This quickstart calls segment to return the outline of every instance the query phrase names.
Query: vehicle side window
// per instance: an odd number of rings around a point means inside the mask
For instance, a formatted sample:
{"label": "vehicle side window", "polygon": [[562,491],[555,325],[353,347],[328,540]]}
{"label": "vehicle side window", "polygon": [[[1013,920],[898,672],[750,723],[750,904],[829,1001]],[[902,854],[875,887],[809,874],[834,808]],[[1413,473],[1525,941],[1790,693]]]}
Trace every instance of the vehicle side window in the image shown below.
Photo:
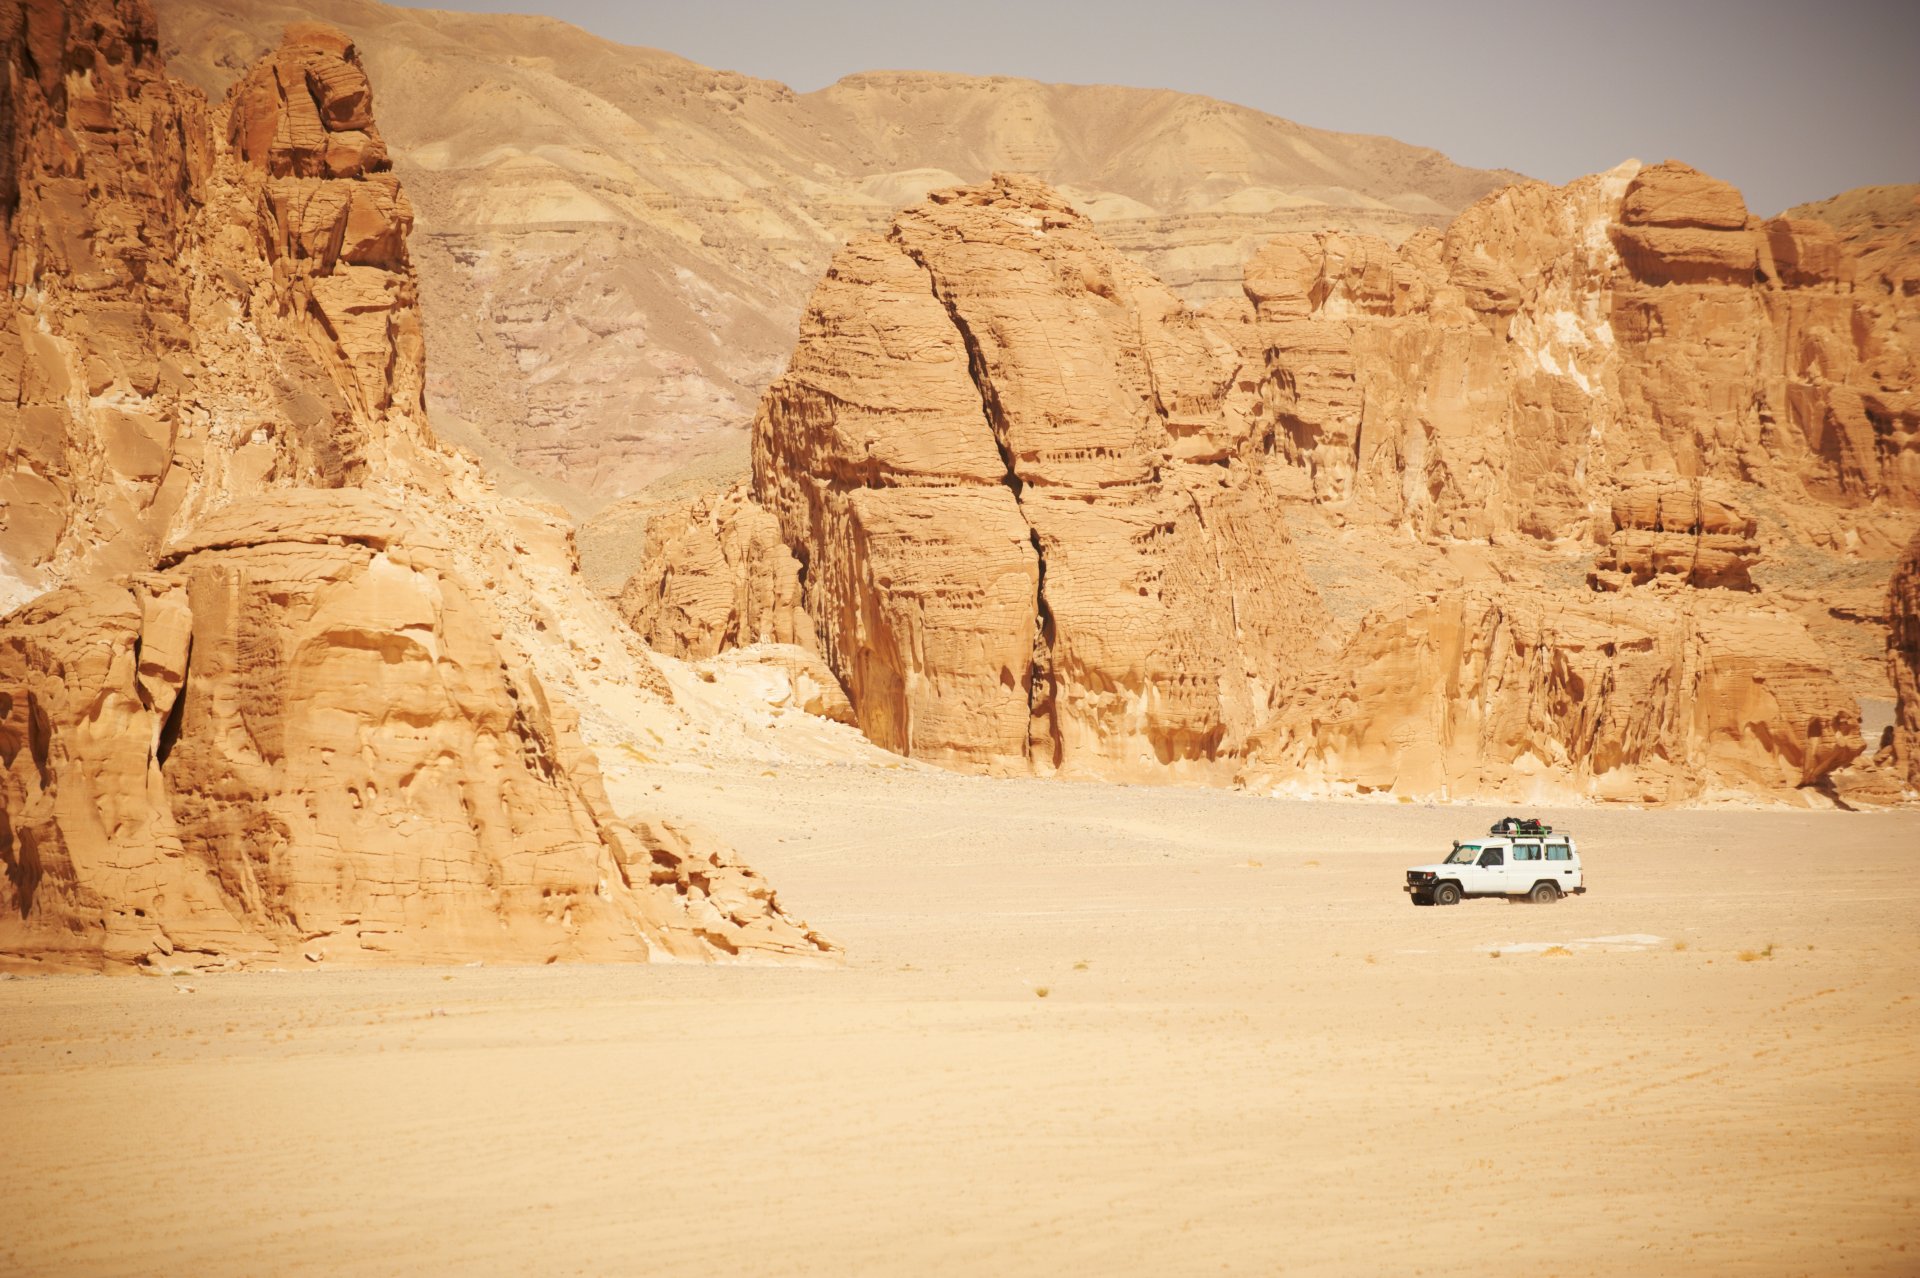
{"label": "vehicle side window", "polygon": [[1514,862],[1529,861],[1537,861],[1541,859],[1541,849],[1539,844],[1514,844],[1513,856]]}
{"label": "vehicle side window", "polygon": [[1546,849],[1546,859],[1563,861],[1571,859],[1569,845],[1548,845]]}
{"label": "vehicle side window", "polygon": [[1490,848],[1483,852],[1478,863],[1481,867],[1502,865],[1504,861],[1502,849]]}

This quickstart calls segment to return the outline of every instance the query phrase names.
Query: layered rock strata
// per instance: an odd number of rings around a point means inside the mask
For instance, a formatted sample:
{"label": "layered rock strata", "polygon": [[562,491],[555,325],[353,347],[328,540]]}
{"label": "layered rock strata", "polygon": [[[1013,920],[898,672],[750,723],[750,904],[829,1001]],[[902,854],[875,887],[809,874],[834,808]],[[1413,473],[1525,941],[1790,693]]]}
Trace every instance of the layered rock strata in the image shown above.
{"label": "layered rock strata", "polygon": [[1686,594],[1584,597],[1513,587],[1463,589],[1369,619],[1352,642],[1310,682],[1312,691],[1284,709],[1255,753],[1246,779],[1296,793],[1398,793],[1448,798],[1490,793],[1542,798],[1583,796],[1657,804],[1728,792],[1780,794],[1821,782],[1862,752],[1859,715],[1802,625],[1784,613]]}
{"label": "layered rock strata", "polygon": [[219,98],[235,73],[278,44],[283,25],[319,17],[350,32],[381,84],[384,137],[430,232],[414,239],[434,352],[435,425],[452,417],[548,485],[548,496],[583,511],[720,456],[744,470],[746,429],[759,396],[782,371],[804,303],[834,253],[853,235],[871,233],[927,192],[1011,168],[1041,176],[1072,195],[1112,243],[1191,297],[1232,295],[1250,248],[1281,229],[1341,226],[1393,238],[1446,219],[1513,175],[1461,168],[1437,153],[1384,138],[1317,130],[1209,98],[1166,91],[911,72],[863,73],[808,94],[650,49],[615,44],[551,19],[391,6],[367,0],[159,0],[175,71]]}
{"label": "layered rock strata", "polygon": [[[1854,285],[1852,259],[1830,227],[1807,219],[1750,220],[1733,188],[1674,162],[1642,169],[1630,166],[1559,188],[1522,183],[1481,200],[1440,235],[1416,234],[1396,250],[1377,240],[1327,234],[1281,237],[1249,264],[1246,288],[1269,369],[1266,391],[1288,459],[1306,472],[1315,495],[1351,521],[1402,524],[1423,537],[1483,539],[1511,532],[1546,541],[1583,532],[1596,502],[1618,487],[1709,481],[1816,499],[1826,510],[1914,509],[1920,501],[1920,411],[1904,299]],[[1814,518],[1804,533],[1828,537],[1834,521]],[[1858,531],[1885,539],[1871,516]]]}
{"label": "layered rock strata", "polygon": [[1603,533],[1604,542],[1589,580],[1597,589],[1619,589],[1626,585],[1642,585],[1657,577],[1673,577],[1690,586],[1753,591],[1750,569],[1760,550],[1755,540],[1757,522],[1737,509],[1731,500],[1707,496],[1698,484],[1643,484],[1620,490],[1610,505],[1611,531]]}
{"label": "layered rock strata", "polygon": [[802,604],[798,563],[781,537],[778,523],[740,488],[720,495],[682,504],[648,521],[645,562],[631,577],[618,602],[621,613],[651,649],[690,660],[711,657],[724,649],[763,643],[793,645],[816,653],[820,644]]}
{"label": "layered rock strata", "polygon": [[1238,358],[1167,289],[1099,241],[1086,220],[1037,181],[1003,176],[984,186],[945,192],[899,217],[888,235],[859,240],[840,254],[809,308],[790,371],[770,389],[754,425],[754,489],[805,566],[805,598],[827,655],[873,741],[916,757],[995,770],[1125,773],[1205,766],[1231,756],[1270,709],[1288,650],[1313,643],[1315,601],[1290,546],[1251,431],[1221,415]]}
{"label": "layered rock strata", "polygon": [[10,119],[33,124],[6,137],[11,305],[0,354],[10,396],[0,418],[10,492],[0,550],[14,597],[38,596],[0,620],[0,851],[10,907],[0,914],[0,963],[77,965],[820,956],[833,947],[784,915],[763,881],[698,833],[617,817],[557,688],[667,686],[580,585],[565,529],[548,514],[500,501],[464,458],[440,448],[424,421],[424,354],[406,238],[412,215],[386,164],[357,50],[336,31],[301,26],[213,112],[165,76],[145,0],[94,0],[75,6],[9,5],[0,24]]}
{"label": "layered rock strata", "polygon": [[[1513,792],[1545,781],[1567,794],[1662,800],[1821,787],[1861,751],[1859,691],[1841,684],[1794,583],[1814,564],[1888,555],[1919,518],[1907,298],[1878,284],[1861,287],[1848,245],[1818,221],[1750,219],[1733,188],[1671,162],[1489,195],[1442,233],[1417,233],[1401,245],[1331,232],[1278,237],[1248,264],[1244,305],[1192,310],[1100,242],[1059,196],[1024,178],[939,193],[839,255],[810,305],[790,371],[768,391],[755,422],[754,491],[800,564],[802,597],[865,731],[887,748],[962,767],[1153,776],[1231,768],[1252,784],[1429,795]],[[657,596],[672,550],[628,589]]]}

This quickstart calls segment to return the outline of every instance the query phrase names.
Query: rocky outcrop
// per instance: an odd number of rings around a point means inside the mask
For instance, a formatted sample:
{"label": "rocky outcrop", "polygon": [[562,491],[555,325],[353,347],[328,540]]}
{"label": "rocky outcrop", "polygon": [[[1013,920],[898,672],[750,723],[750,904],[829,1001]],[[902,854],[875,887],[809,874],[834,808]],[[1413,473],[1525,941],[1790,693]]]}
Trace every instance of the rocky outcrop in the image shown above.
{"label": "rocky outcrop", "polygon": [[1512,587],[1457,591],[1370,618],[1338,658],[1310,680],[1311,691],[1281,712],[1245,778],[1252,784],[1303,793],[1386,793],[1443,798],[1490,794],[1525,799],[1588,797],[1661,803],[1722,791],[1776,794],[1819,783],[1861,753],[1858,713],[1801,625],[1786,614],[1675,593],[1580,597]]}
{"label": "rocky outcrop", "polygon": [[647,526],[646,557],[621,594],[618,609],[650,648],[681,658],[702,659],[726,649],[761,643],[791,645],[817,652],[819,645],[811,621],[802,606],[798,564],[781,538],[778,523],[740,488],[715,497],[700,498],[653,517]]}
{"label": "rocky outcrop", "polygon": [[1898,308],[1876,294],[1854,291],[1850,259],[1830,231],[1799,222],[1748,223],[1737,191],[1673,162],[1644,169],[1628,166],[1560,188],[1521,183],[1482,200],[1436,238],[1417,234],[1400,247],[1326,234],[1276,240],[1249,265],[1246,288],[1255,323],[1249,349],[1268,353],[1265,397],[1281,430],[1282,451],[1349,520],[1404,525],[1423,537],[1482,539],[1510,532],[1548,541],[1583,532],[1591,507],[1611,500],[1615,484],[1702,479],[1819,497],[1826,506],[1920,506],[1908,346]]}
{"label": "rocky outcrop", "polygon": [[617,815],[562,694],[664,699],[668,684],[581,585],[566,529],[548,513],[500,500],[464,457],[440,447],[424,423],[424,355],[406,239],[412,216],[388,168],[355,47],[337,32],[301,26],[214,111],[166,77],[145,0],[90,0],[77,6],[9,6],[0,29],[10,119],[33,124],[6,137],[11,293],[0,363],[15,405],[0,410],[9,493],[0,539],[1,586],[31,601],[0,619],[0,848],[9,908],[0,913],[0,964],[114,967],[129,964],[820,957],[834,948],[784,915],[764,882],[699,833]]}
{"label": "rocky outcrop", "polygon": [[1890,584],[1888,600],[1889,630],[1887,653],[1889,675],[1895,689],[1896,709],[1892,743],[1894,767],[1911,789],[1920,789],[1920,535],[1916,535]]}
{"label": "rocky outcrop", "polygon": [[1315,605],[1260,467],[1257,433],[1221,412],[1237,371],[1236,353],[1164,287],[1099,241],[1087,220],[1038,182],[1003,176],[984,186],[943,192],[897,219],[891,231],[843,250],[810,306],[790,371],[768,391],[754,426],[754,487],[804,566],[805,603],[868,736],[893,750],[960,766],[1120,775],[1208,767],[1231,756],[1268,711],[1290,649],[1312,645]]}
{"label": "rocky outcrop", "polygon": [[[789,373],[769,390],[755,424],[754,489],[801,566],[802,597],[865,731],[886,748],[960,767],[1148,776],[1237,774],[1255,784],[1455,796],[1546,784],[1570,795],[1664,800],[1821,787],[1859,753],[1859,696],[1834,676],[1835,656],[1811,630],[1803,597],[1774,591],[1823,556],[1879,555],[1920,516],[1899,428],[1837,452],[1819,443],[1836,404],[1897,401],[1904,312],[1880,293],[1855,290],[1856,260],[1832,231],[1801,218],[1754,223],[1731,187],[1673,163],[1493,194],[1446,229],[1399,245],[1329,231],[1276,238],[1248,264],[1245,307],[1193,311],[1100,242],[1059,196],[1024,178],[943,192],[843,252],[814,296]],[[657,597],[672,549],[629,589]]]}
{"label": "rocky outcrop", "polygon": [[189,281],[181,268],[189,222],[211,162],[204,100],[163,74],[152,13],[141,3],[71,5],[55,0],[16,1],[0,8],[0,47],[7,69],[0,100],[5,156],[0,161],[0,258],[11,292],[0,308],[0,606],[10,607],[60,579],[48,566],[74,558],[103,558],[113,567],[134,567],[158,544],[157,532],[186,497],[190,478],[172,465],[180,434],[179,401],[190,364]]}
{"label": "rocky outcrop", "polygon": [[[0,335],[0,401],[18,406],[0,428],[0,605],[71,579],[140,569],[175,531],[238,495],[280,485],[341,486],[407,467],[425,451],[423,344],[405,238],[412,221],[370,120],[370,92],[352,46],[336,33],[301,27],[212,114],[194,91],[166,77],[151,11],[139,0],[77,6],[9,6],[21,30],[10,108],[21,123],[10,155],[19,186],[9,228],[13,294]],[[42,59],[53,51],[85,73],[51,78]],[[210,135],[225,118],[232,146],[217,149]]]}
{"label": "rocky outcrop", "polygon": [[[384,141],[372,119],[372,90],[353,43],[333,28],[300,23],[287,29],[282,46],[233,86],[227,107],[229,145],[259,185],[259,218],[276,277],[321,358],[338,370],[334,379],[362,415],[381,414],[399,406],[424,416],[424,365],[416,288],[406,246],[414,214],[391,169]],[[354,451],[340,459],[349,475],[365,460]]]}
{"label": "rocky outcrop", "polygon": [[1611,503],[1610,528],[1588,581],[1598,589],[1620,589],[1627,585],[1641,585],[1657,577],[1671,577],[1695,587],[1753,591],[1750,569],[1758,553],[1755,520],[1739,512],[1730,500],[1705,495],[1699,485],[1646,483],[1619,490]]}
{"label": "rocky outcrop", "polygon": [[[1268,781],[1420,794],[1502,792],[1548,784],[1572,793],[1675,800],[1722,787],[1765,792],[1820,785],[1859,752],[1857,693],[1832,678],[1834,660],[1783,605],[1707,597],[1798,578],[1811,558],[1883,554],[1919,517],[1905,308],[1895,296],[1857,288],[1854,257],[1829,226],[1805,219],[1752,220],[1734,189],[1674,162],[1623,168],[1560,188],[1522,183],[1484,199],[1437,237],[1413,236],[1398,249],[1335,235],[1285,237],[1250,263],[1245,351],[1267,364],[1262,393],[1298,487],[1357,544],[1398,529],[1435,548],[1477,543],[1504,586],[1490,593],[1371,601],[1377,612],[1256,748],[1249,775]],[[1559,577],[1561,557],[1593,546],[1587,585],[1624,596],[1610,603],[1522,588]]]}
{"label": "rocky outcrop", "polygon": [[824,945],[784,917],[765,883],[722,851],[667,826],[631,826],[617,819],[567,712],[502,646],[499,619],[456,575],[449,550],[389,502],[350,490],[291,493],[214,516],[162,556],[157,572],[47,594],[0,627],[0,791],[6,798],[0,853],[12,892],[0,920],[0,954],[40,962],[326,961],[599,960],[820,953]]}

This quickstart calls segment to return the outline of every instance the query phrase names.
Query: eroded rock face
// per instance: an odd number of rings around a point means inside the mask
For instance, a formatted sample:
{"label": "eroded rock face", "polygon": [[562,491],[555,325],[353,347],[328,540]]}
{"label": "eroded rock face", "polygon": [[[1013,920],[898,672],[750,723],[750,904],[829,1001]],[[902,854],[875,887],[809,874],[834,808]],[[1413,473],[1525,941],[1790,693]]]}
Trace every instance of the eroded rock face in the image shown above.
{"label": "eroded rock face", "polygon": [[688,503],[649,520],[646,561],[630,580],[618,603],[622,614],[650,648],[681,658],[703,659],[726,649],[761,643],[791,645],[817,652],[819,645],[811,621],[802,606],[798,564],[781,538],[778,523],[740,488],[721,495]]}
{"label": "eroded rock face", "polygon": [[[342,486],[407,468],[430,445],[424,428],[424,350],[405,238],[413,217],[387,165],[370,118],[371,96],[350,43],[325,29],[299,28],[212,113],[197,93],[167,77],[145,0],[94,0],[79,6],[10,6],[8,108],[21,126],[11,140],[8,260],[12,291],[0,328],[0,403],[16,406],[0,423],[0,606],[88,573],[138,571],[172,534],[236,495],[278,486]],[[232,133],[230,147],[215,146],[214,133]]]}
{"label": "eroded rock face", "polygon": [[[1248,356],[1263,353],[1278,449],[1316,505],[1361,544],[1398,529],[1435,548],[1478,544],[1505,588],[1382,603],[1305,701],[1283,710],[1248,774],[1266,780],[1424,794],[1522,791],[1536,782],[1587,794],[1674,800],[1721,787],[1764,792],[1821,784],[1858,753],[1856,692],[1841,686],[1786,590],[1769,603],[1740,603],[1723,592],[1761,593],[1801,577],[1811,560],[1881,554],[1920,517],[1910,399],[1910,308],[1892,288],[1857,288],[1854,257],[1829,226],[1809,219],[1752,220],[1732,187],[1674,162],[1621,169],[1558,188],[1522,183],[1482,200],[1437,237],[1414,236],[1396,250],[1331,235],[1284,237],[1248,267]],[[1571,590],[1554,598],[1521,585],[1559,578],[1565,554],[1592,545],[1587,586],[1624,596],[1604,605]]]}
{"label": "eroded rock face", "polygon": [[1257,460],[1253,433],[1220,409],[1239,363],[1233,348],[1148,275],[1101,243],[1088,222],[1037,181],[1003,176],[984,186],[943,192],[897,219],[891,231],[843,250],[810,305],[790,372],[770,389],[755,423],[755,491],[805,565],[805,597],[826,654],[872,740],[913,756],[989,770],[1063,770],[1117,775],[1208,766],[1231,756],[1269,709],[1289,643],[1311,644],[1314,603]]}
{"label": "eroded rock face", "polygon": [[1862,752],[1857,708],[1838,686],[1803,626],[1783,613],[1671,593],[1572,598],[1524,588],[1454,591],[1407,610],[1371,617],[1346,649],[1311,681],[1313,691],[1282,711],[1249,772],[1250,782],[1306,792],[1381,792],[1448,797],[1485,793],[1578,795],[1656,803],[1683,800],[1713,791],[1784,792],[1819,782]]}
{"label": "eroded rock face", "polygon": [[1873,439],[1829,448],[1834,405],[1901,404],[1907,303],[1882,288],[1859,289],[1847,244],[1807,218],[1753,223],[1733,189],[1679,164],[1625,168],[1558,188],[1525,183],[1484,199],[1446,230],[1401,244],[1327,232],[1278,237],[1247,266],[1246,307],[1193,312],[1101,244],[1056,194],[1022,178],[941,193],[842,253],[813,299],[789,374],[770,389],[755,425],[755,490],[802,566],[803,598],[867,733],[888,748],[961,767],[1157,776],[1227,764],[1258,784],[1459,796],[1551,784],[1569,794],[1668,801],[1728,790],[1774,793],[1821,786],[1860,752],[1858,691],[1834,677],[1834,612],[1794,585],[1818,562],[1881,554],[1920,517],[1898,411],[1871,410]]}
{"label": "eroded rock face", "polygon": [[0,9],[0,51],[8,71],[0,95],[5,157],[0,159],[0,263],[11,288],[0,314],[0,608],[10,607],[58,580],[49,563],[125,535],[139,546],[105,556],[120,567],[136,566],[158,541],[149,531],[186,498],[187,476],[174,469],[181,384],[190,360],[190,285],[180,265],[189,240],[185,230],[211,163],[204,100],[164,76],[152,12],[138,0],[77,5],[39,0]]}
{"label": "eroded rock face", "polygon": [[1910,788],[1920,789],[1920,535],[1916,535],[1890,585],[1888,603],[1889,624],[1888,655],[1889,674],[1896,692],[1896,718],[1893,728],[1894,765]]}
{"label": "eroded rock face", "polygon": [[309,23],[288,27],[282,46],[234,86],[227,101],[228,142],[260,187],[259,221],[277,277],[308,324],[308,337],[348,371],[343,387],[364,413],[384,413],[398,404],[424,415],[423,355],[415,284],[406,245],[414,214],[391,168],[384,142],[372,119],[372,90],[353,43],[337,30]]}
{"label": "eroded rock face", "polygon": [[0,963],[75,966],[188,963],[823,957],[834,948],[783,915],[765,883],[701,834],[615,814],[560,688],[670,698],[666,682],[580,582],[568,531],[551,513],[507,502],[426,428],[406,202],[386,168],[367,83],[350,42],[326,29],[300,28],[214,112],[166,78],[144,0],[90,0],[74,6],[9,6],[0,17],[8,122],[32,122],[5,135],[10,298],[0,342],[5,498],[0,554],[8,615],[0,619],[0,863],[7,872]]}
{"label": "eroded rock face", "polygon": [[1282,238],[1250,263],[1246,288],[1270,370],[1265,395],[1282,429],[1282,451],[1309,474],[1315,495],[1355,520],[1404,524],[1425,537],[1482,539],[1510,531],[1549,541],[1577,532],[1616,485],[1705,479],[1816,497],[1833,506],[1920,506],[1908,344],[1897,300],[1854,288],[1851,260],[1832,232],[1813,222],[1747,223],[1737,191],[1672,162],[1585,178],[1564,188],[1519,183],[1474,205],[1437,238],[1415,235],[1398,249],[1330,234]]}
{"label": "eroded rock face", "polygon": [[594,959],[820,954],[825,945],[783,917],[768,885],[720,850],[666,826],[630,826],[616,818],[566,709],[503,650],[498,619],[454,574],[450,552],[388,502],[360,492],[294,492],[210,519],[163,555],[158,572],[52,593],[10,618],[0,635],[0,788],[8,821],[0,851],[13,892],[0,922],[0,950],[15,959],[157,963],[182,951],[208,958],[325,962]]}
{"label": "eroded rock face", "polygon": [[1706,495],[1699,484],[1642,483],[1619,490],[1611,504],[1609,532],[1588,581],[1598,589],[1619,589],[1626,585],[1642,585],[1657,577],[1671,577],[1695,587],[1753,591],[1750,569],[1759,552],[1755,521],[1738,510],[1730,499]]}

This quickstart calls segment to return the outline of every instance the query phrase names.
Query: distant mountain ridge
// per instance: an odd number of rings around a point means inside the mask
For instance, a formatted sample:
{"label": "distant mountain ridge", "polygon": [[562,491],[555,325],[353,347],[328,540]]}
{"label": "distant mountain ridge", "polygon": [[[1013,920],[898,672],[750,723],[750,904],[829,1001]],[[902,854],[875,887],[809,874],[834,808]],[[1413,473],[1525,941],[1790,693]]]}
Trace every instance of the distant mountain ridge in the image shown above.
{"label": "distant mountain ridge", "polygon": [[158,0],[171,67],[214,95],[277,41],[285,23],[315,19],[336,24],[358,40],[377,91],[394,162],[415,204],[424,315],[437,356],[429,395],[437,425],[532,491],[583,512],[688,467],[744,466],[746,427],[758,395],[784,368],[804,301],[837,247],[933,189],[1007,170],[1038,175],[1072,199],[1113,243],[1195,302],[1237,293],[1243,262],[1275,232],[1342,228],[1398,240],[1419,227],[1436,227],[1516,174],[1459,167],[1438,152],[1383,138],[1314,129],[1211,99],[1169,91],[890,71],[856,74],[814,93],[696,64],[666,52],[616,45],[556,20],[393,8],[368,0]]}

